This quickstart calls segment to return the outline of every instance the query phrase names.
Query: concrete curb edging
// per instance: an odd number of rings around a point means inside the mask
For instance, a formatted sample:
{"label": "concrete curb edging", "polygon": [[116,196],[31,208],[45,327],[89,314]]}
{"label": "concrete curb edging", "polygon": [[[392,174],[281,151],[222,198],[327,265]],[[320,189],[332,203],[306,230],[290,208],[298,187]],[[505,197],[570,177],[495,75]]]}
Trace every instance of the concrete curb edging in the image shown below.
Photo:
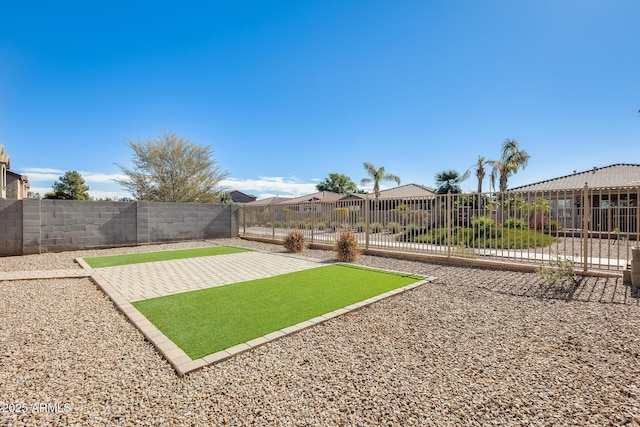
{"label": "concrete curb edging", "polygon": [[92,269],[82,259],[78,259],[79,265],[89,269],[83,277],[89,277],[112,300],[114,304],[156,348],[174,368],[177,374],[181,377],[193,371],[222,361],[239,354],[319,324],[338,316],[352,312],[394,295],[399,294],[435,280],[435,277],[428,277],[408,285],[367,299],[282,329],[197,359],[192,359],[158,329],[128,301],[98,272]]}

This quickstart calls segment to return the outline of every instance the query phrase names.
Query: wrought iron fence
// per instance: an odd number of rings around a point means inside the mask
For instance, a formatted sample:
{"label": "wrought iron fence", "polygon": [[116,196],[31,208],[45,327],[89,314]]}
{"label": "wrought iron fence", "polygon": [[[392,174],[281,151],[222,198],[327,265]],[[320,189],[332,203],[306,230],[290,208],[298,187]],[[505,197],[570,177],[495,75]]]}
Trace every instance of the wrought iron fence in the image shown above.
{"label": "wrought iron fence", "polygon": [[640,187],[602,188],[585,188],[577,190],[458,194],[436,195],[428,197],[377,199],[372,195],[351,195],[334,202],[309,202],[293,204],[282,203],[264,206],[248,204],[242,207],[240,222],[240,235],[260,237],[280,241],[292,230],[301,230],[309,242],[331,244],[335,241],[340,230],[348,229],[356,233],[362,248],[428,254],[437,254],[449,257],[503,260],[514,262],[541,264],[556,257],[570,259],[585,271],[589,269],[620,270],[627,266],[632,247],[640,244]]}

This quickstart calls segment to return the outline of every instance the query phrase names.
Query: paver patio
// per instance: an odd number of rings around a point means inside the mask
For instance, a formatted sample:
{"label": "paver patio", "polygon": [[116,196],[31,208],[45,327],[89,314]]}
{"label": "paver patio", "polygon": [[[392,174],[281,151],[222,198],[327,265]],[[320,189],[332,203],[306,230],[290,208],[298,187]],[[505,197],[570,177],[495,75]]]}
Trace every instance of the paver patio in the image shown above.
{"label": "paver patio", "polygon": [[328,263],[296,255],[265,253],[257,251],[175,260],[143,263],[92,269],[81,259],[77,259],[81,265],[92,272],[91,277],[103,290],[120,310],[156,347],[174,367],[180,376],[191,371],[227,358],[325,321],[337,316],[363,307],[379,300],[415,287],[435,279],[433,277],[399,288],[295,325],[283,329],[198,359],[193,360],[180,348],[159,330],[130,303],[135,301],[251,280],[265,278],[322,266]]}
{"label": "paver patio", "polygon": [[295,256],[279,255],[257,252],[243,252],[241,253],[127,265],[95,269],[95,274],[108,283],[129,302],[207,288],[294,272],[321,266],[327,264],[316,260]]}

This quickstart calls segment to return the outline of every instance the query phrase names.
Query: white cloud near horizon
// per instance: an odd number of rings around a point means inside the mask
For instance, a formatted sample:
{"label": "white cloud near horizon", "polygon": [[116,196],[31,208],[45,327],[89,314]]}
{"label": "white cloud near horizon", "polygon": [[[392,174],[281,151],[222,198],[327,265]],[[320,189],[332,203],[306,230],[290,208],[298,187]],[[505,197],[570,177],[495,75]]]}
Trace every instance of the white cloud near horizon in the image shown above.
{"label": "white cloud near horizon", "polygon": [[[28,177],[30,183],[39,182],[49,182],[56,181],[67,172],[66,171],[49,168],[38,168],[32,167],[30,168],[24,168],[19,170],[19,173]],[[119,173],[108,174],[96,172],[78,171],[87,183],[115,183],[114,179],[125,179],[126,175]]]}
{"label": "white cloud near horizon", "polygon": [[305,183],[299,182],[294,179],[286,179],[283,177],[260,177],[257,179],[247,179],[229,178],[224,180],[221,184],[232,190],[236,190],[255,195],[260,199],[277,196],[290,197],[298,197],[303,195],[317,192],[315,184],[311,183]]}
{"label": "white cloud near horizon", "polygon": [[[316,184],[320,179],[315,178],[310,182],[301,182],[294,177],[287,178],[283,177],[261,177],[256,179],[230,178],[223,180],[220,184],[231,190],[235,190],[254,195],[259,199],[277,196],[286,197],[296,197],[317,192]],[[109,197],[114,198],[131,197],[117,182],[116,184],[115,179],[126,179],[126,176],[120,173],[106,173],[96,172],[78,171],[90,187],[89,193],[92,197],[101,198]],[[18,173],[28,176],[31,186],[31,192],[43,194],[52,191],[52,186],[66,171],[50,168],[29,167],[20,169]],[[372,191],[372,186],[364,186],[365,191]],[[100,190],[92,188],[92,184],[99,186]],[[381,184],[381,189],[387,188]]]}

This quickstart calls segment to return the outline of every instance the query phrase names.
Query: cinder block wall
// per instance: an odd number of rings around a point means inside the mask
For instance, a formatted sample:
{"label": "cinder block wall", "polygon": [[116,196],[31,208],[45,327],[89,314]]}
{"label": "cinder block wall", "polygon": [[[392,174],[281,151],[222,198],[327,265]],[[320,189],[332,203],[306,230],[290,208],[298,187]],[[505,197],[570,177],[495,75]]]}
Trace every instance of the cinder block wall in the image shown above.
{"label": "cinder block wall", "polygon": [[138,221],[138,244],[153,242],[206,239],[220,237],[238,237],[238,221],[239,209],[238,205],[207,204],[189,203],[167,203],[139,202]]}
{"label": "cinder block wall", "polygon": [[161,242],[238,236],[239,210],[237,205],[198,204],[186,203],[108,202],[25,199],[17,201],[0,200],[0,256],[29,254],[90,248],[137,245]]}
{"label": "cinder block wall", "polygon": [[0,199],[0,256],[21,254],[22,250],[23,217],[22,214],[22,200],[8,200]]}

